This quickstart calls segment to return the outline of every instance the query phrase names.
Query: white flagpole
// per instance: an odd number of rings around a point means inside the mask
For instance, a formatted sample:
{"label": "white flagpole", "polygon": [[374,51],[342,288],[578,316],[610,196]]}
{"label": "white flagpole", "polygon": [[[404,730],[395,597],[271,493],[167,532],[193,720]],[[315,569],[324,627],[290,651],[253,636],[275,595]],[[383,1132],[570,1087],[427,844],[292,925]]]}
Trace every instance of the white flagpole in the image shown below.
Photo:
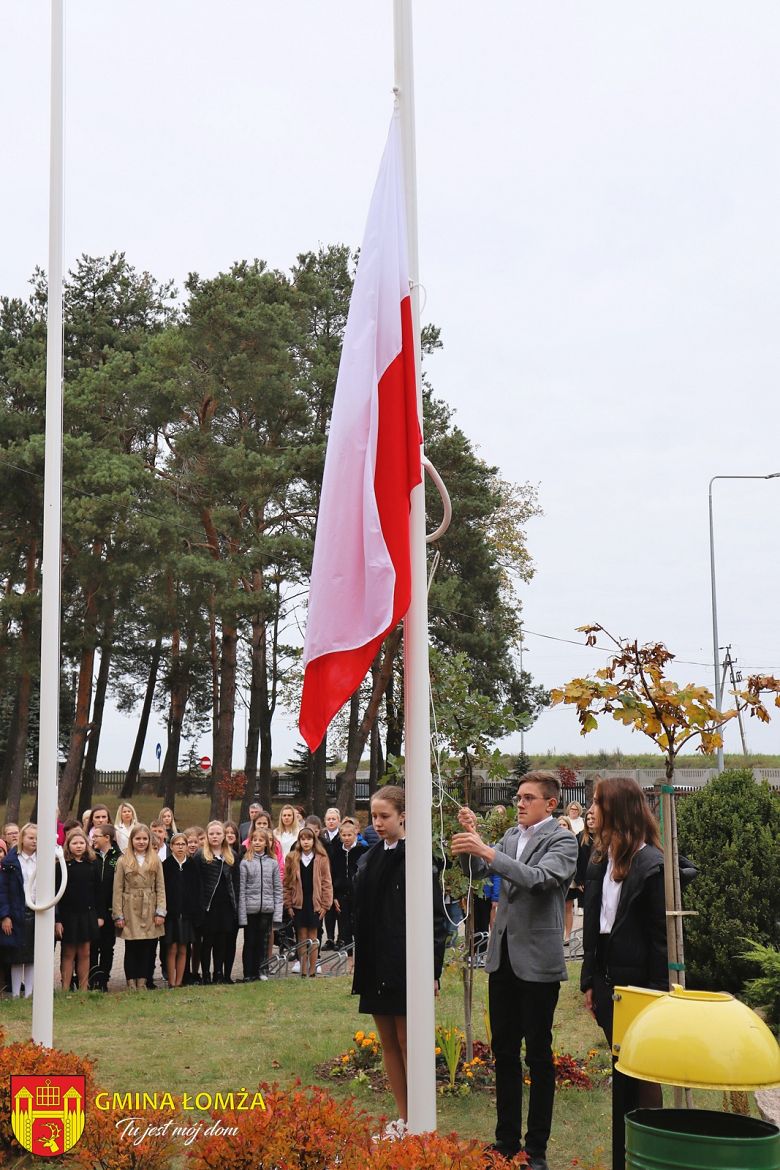
{"label": "white flagpole", "polygon": [[[63,186],[64,0],[51,0],[50,178],[45,454],[42,577],[40,732],[38,771],[38,822],[36,904],[48,905],[54,898],[59,722],[61,567],[63,315]],[[54,933],[54,908],[35,912],[35,973],[32,1018],[32,1040],[48,1047],[53,1047]]]}
{"label": "white flagpole", "polygon": [[[408,1125],[413,1134],[436,1130],[435,1027],[432,935],[433,931],[431,817],[432,790],[430,744],[427,583],[424,482],[414,489],[411,499],[411,605],[405,620],[405,779],[407,822],[406,857],[407,1018]],[[405,186],[408,247],[419,419],[422,426],[422,401],[419,282],[412,22],[411,0],[394,0],[395,88],[400,114]]]}

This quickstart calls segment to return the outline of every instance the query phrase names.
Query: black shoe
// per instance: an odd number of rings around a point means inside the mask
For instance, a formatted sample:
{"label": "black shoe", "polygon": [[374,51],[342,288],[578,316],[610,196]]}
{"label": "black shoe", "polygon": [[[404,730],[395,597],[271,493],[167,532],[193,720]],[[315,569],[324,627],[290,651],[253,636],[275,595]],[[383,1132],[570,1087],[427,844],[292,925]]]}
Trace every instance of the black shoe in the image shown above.
{"label": "black shoe", "polygon": [[333,951],[336,949],[335,944],[332,940],[328,939],[322,944],[322,951]]}
{"label": "black shoe", "polygon": [[486,1146],[486,1151],[492,1153],[497,1153],[510,1160],[520,1153],[520,1146],[514,1147],[508,1145],[502,1142],[495,1142]]}
{"label": "black shoe", "polygon": [[528,1170],[549,1170],[549,1168],[545,1154],[538,1155],[534,1155],[526,1151]]}
{"label": "black shoe", "polygon": [[158,989],[157,988],[153,980],[146,980],[146,989],[150,991],[154,991]]}
{"label": "black shoe", "polygon": [[234,985],[234,980],[230,977],[224,977],[222,981],[224,983],[228,985]]}

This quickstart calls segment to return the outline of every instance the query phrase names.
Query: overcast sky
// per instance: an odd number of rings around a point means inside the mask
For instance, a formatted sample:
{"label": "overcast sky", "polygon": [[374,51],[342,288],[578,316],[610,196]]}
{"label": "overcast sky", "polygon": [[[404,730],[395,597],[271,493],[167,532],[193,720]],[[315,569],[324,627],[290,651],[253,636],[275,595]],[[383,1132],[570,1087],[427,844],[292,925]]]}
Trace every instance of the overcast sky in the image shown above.
{"label": "overcast sky", "polygon": [[[425,318],[441,326],[445,349],[427,364],[435,389],[456,408],[459,424],[507,479],[538,483],[544,514],[528,528],[537,574],[523,594],[528,669],[548,687],[601,666],[605,655],[550,638],[577,639],[574,627],[595,619],[618,634],[666,642],[682,661],[677,678],[713,684],[707,490],[712,475],[760,475],[779,470],[780,166],[780,8],[774,0],[689,2],[561,0],[417,0],[415,26],[421,278],[426,290]],[[301,250],[338,242],[358,245],[392,107],[392,0],[220,0],[67,0],[66,260],[123,249],[133,265],[181,283],[191,269],[210,276],[240,258],[258,256],[287,269]],[[0,214],[0,294],[23,294],[33,266],[47,264],[48,2],[5,0],[0,7],[0,103],[4,122]],[[714,486],[720,635],[744,668],[780,671],[777,610],[779,481],[720,482]],[[611,723],[582,741],[572,712],[556,708],[526,736],[526,750],[643,750],[646,742]],[[100,767],[124,767],[135,727],[114,718],[101,746]],[[747,726],[751,749],[780,752],[780,719],[769,729]],[[297,737],[279,720],[274,758],[285,759]],[[151,732],[144,763],[152,765],[159,731]]]}

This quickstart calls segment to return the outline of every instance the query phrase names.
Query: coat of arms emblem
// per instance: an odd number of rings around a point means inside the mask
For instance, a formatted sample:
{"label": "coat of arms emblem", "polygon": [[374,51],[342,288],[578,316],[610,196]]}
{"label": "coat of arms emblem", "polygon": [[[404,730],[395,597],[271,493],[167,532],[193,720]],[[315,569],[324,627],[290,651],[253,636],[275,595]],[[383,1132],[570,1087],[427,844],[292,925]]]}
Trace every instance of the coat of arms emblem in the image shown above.
{"label": "coat of arms emblem", "polygon": [[11,1126],[17,1141],[26,1149],[38,1157],[50,1157],[59,1156],[74,1146],[81,1136],[85,1122],[85,1076],[11,1076]]}

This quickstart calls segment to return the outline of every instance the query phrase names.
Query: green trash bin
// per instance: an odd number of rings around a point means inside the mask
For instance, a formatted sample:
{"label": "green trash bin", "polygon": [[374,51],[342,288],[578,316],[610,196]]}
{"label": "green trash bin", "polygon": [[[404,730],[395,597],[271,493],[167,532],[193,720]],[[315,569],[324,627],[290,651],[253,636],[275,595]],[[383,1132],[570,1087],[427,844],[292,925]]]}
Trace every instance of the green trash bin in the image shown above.
{"label": "green trash bin", "polygon": [[780,1170],[780,1131],[776,1126],[756,1119],[733,1114],[705,1110],[663,1109],[638,1109],[626,1115],[626,1170]]}

